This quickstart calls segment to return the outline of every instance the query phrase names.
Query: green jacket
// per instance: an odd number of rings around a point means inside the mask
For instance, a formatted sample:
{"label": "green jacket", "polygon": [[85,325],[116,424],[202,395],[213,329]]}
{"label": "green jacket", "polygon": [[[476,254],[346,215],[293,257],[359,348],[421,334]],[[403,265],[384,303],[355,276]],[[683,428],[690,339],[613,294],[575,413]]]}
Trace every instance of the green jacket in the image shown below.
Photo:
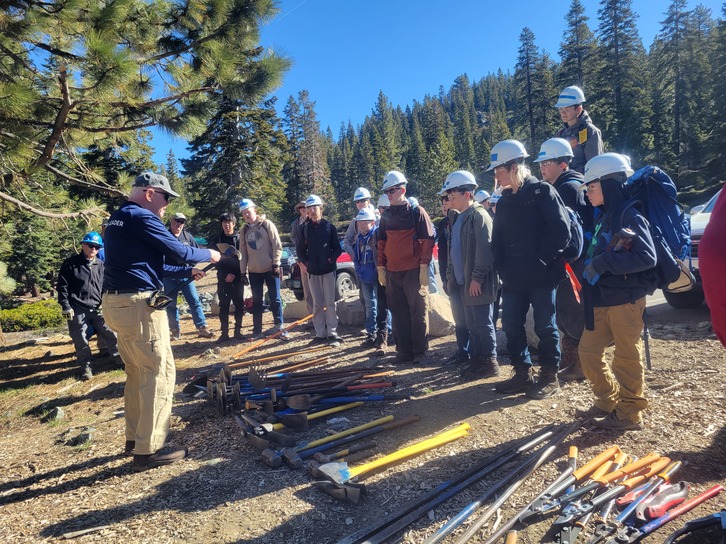
{"label": "green jacket", "polygon": [[[493,265],[493,255],[491,249],[491,243],[493,222],[490,216],[480,204],[475,202],[472,206],[472,210],[462,218],[461,214],[449,214],[449,220],[453,226],[458,220],[463,220],[461,235],[464,264],[464,305],[477,305],[490,304],[495,301],[499,287],[499,279]],[[446,274],[449,285],[455,281],[454,276],[453,264],[451,258],[451,238],[449,238],[449,258]],[[474,297],[469,294],[469,287],[472,280],[476,281],[481,283],[481,294]]]}

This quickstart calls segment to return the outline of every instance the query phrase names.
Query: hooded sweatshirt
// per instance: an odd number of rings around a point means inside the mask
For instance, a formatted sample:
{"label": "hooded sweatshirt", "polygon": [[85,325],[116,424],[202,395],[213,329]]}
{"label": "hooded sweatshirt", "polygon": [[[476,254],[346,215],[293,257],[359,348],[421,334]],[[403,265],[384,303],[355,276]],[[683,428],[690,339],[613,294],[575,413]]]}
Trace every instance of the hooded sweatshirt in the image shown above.
{"label": "hooded sweatshirt", "polygon": [[242,235],[240,239],[240,252],[242,257],[240,261],[240,269],[244,275],[248,271],[254,273],[269,273],[274,265],[279,267],[282,254],[282,245],[277,229],[273,223],[266,219],[265,215],[260,215],[254,223],[245,225],[242,229]]}
{"label": "hooded sweatshirt", "polygon": [[587,112],[583,110],[573,127],[566,124],[557,132],[556,137],[568,140],[572,148],[574,156],[570,164],[571,169],[584,174],[584,168],[586,163],[592,158],[603,153],[604,151],[601,132],[592,122]]}
{"label": "hooded sweatshirt", "polygon": [[584,176],[578,172],[571,169],[568,169],[559,176],[553,185],[557,191],[565,205],[574,211],[578,214],[583,223],[583,232],[591,231],[593,223],[593,207],[585,197],[585,192],[579,189],[584,181]]}
{"label": "hooded sweatshirt", "polygon": [[[657,262],[656,252],[646,219],[635,206],[628,207],[629,200],[622,183],[612,178],[606,178],[600,181],[604,199],[603,205],[598,207],[602,212],[591,233],[592,237],[585,252],[586,262],[591,261],[594,268],[600,277],[594,286],[585,281],[583,287],[586,312],[586,327],[592,331],[591,311],[593,307],[610,307],[634,302],[645,296],[654,279],[654,268]],[[608,247],[613,237],[622,228],[629,228],[635,235],[628,249],[613,251]]]}

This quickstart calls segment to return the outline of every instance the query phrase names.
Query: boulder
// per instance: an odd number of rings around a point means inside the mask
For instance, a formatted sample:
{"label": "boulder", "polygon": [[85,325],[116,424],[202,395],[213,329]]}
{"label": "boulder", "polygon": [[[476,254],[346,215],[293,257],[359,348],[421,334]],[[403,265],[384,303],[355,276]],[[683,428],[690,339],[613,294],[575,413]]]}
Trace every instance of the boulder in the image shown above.
{"label": "boulder", "polygon": [[284,318],[286,323],[290,323],[296,321],[305,317],[308,315],[307,306],[305,301],[295,301],[293,302],[286,302],[283,310]]}
{"label": "boulder", "polygon": [[447,296],[442,294],[428,294],[428,301],[429,335],[433,337],[441,337],[454,334],[454,321],[449,300]]}
{"label": "boulder", "polygon": [[340,324],[352,326],[359,326],[361,327],[365,325],[365,311],[362,302],[357,298],[353,300],[342,300],[336,303],[336,310]]}

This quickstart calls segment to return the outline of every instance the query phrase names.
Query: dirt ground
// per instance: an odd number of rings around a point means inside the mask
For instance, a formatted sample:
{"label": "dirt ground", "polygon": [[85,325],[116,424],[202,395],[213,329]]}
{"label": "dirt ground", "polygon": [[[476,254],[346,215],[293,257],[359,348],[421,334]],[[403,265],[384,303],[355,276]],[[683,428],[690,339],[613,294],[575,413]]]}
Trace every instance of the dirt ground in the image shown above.
{"label": "dirt ground", "polygon": [[[364,346],[360,330],[341,327],[345,343],[326,352],[331,359],[326,368],[394,369],[395,393],[409,394],[411,399],[373,403],[342,413],[352,427],[390,414],[398,418],[419,414],[420,422],[376,436],[378,457],[465,422],[472,426],[468,436],[364,478],[368,495],[357,505],[338,501],[316,489],[307,471],[265,466],[244,439],[232,416],[222,416],[215,402],[183,392],[190,379],[206,371],[216,371],[247,344],[227,342],[219,351],[213,341],[196,338],[190,318],[183,318],[183,340],[172,343],[178,370],[170,443],[189,447],[188,460],[139,474],[130,472],[130,458],[124,456],[123,372],[99,357],[95,377],[87,382],[77,381],[72,346],[65,331],[5,335],[9,345],[0,351],[0,515],[3,521],[2,542],[53,542],[72,532],[95,529],[74,539],[79,542],[333,543],[382,519],[406,503],[481,462],[484,458],[550,423],[567,424],[575,422],[574,407],[593,401],[587,382],[564,385],[559,396],[543,401],[527,401],[523,395],[504,397],[493,392],[495,378],[465,383],[458,378],[459,368],[443,368],[440,362],[454,351],[453,337],[432,340],[428,356],[420,366],[395,367]],[[568,446],[578,446],[581,464],[614,443],[638,458],[654,451],[684,463],[676,479],[692,483],[691,497],[726,480],[726,408],[724,382],[726,353],[711,331],[706,307],[691,311],[666,310],[651,317],[653,369],[646,374],[649,407],[644,431],[620,433],[579,429],[571,434],[550,458],[493,517],[472,542],[483,542],[496,522],[505,522],[564,469]],[[513,467],[512,463],[450,499],[389,540],[415,544],[424,540]],[[295,329],[290,342],[272,340],[239,360],[291,352],[308,347],[311,331]],[[666,526],[642,542],[660,542],[685,521],[726,508],[726,492]],[[542,542],[554,516],[520,529],[520,543]],[[298,444],[325,436],[333,427],[329,419],[312,422],[308,431],[293,432]],[[60,422],[49,421],[50,410],[60,407],[66,415]],[[472,516],[447,542],[453,542],[485,509]],[[251,331],[251,318],[246,315],[243,333]],[[218,330],[217,318],[208,318],[211,329]],[[501,378],[508,377],[510,367],[503,366]],[[90,432],[88,442],[78,436]]]}

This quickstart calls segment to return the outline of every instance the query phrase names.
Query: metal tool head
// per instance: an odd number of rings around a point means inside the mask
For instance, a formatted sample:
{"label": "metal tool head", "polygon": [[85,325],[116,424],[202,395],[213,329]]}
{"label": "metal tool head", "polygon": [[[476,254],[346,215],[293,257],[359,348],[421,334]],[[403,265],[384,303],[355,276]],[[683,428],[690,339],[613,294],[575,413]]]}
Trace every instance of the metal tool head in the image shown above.
{"label": "metal tool head", "polygon": [[358,504],[361,498],[367,494],[365,486],[362,484],[352,484],[354,483],[339,484],[325,480],[313,482],[313,485],[322,491],[338,500]]}
{"label": "metal tool head", "polygon": [[347,463],[343,462],[330,462],[320,466],[320,471],[329,480],[338,484],[343,484],[348,482],[351,478],[349,469]]}
{"label": "metal tool head", "polygon": [[266,388],[267,382],[267,373],[253,365],[254,366],[250,366],[248,373],[248,380],[255,390],[261,390]]}
{"label": "metal tool head", "polygon": [[217,250],[221,253],[228,257],[233,257],[241,261],[241,254],[237,248],[228,244],[220,242],[216,244]]}

